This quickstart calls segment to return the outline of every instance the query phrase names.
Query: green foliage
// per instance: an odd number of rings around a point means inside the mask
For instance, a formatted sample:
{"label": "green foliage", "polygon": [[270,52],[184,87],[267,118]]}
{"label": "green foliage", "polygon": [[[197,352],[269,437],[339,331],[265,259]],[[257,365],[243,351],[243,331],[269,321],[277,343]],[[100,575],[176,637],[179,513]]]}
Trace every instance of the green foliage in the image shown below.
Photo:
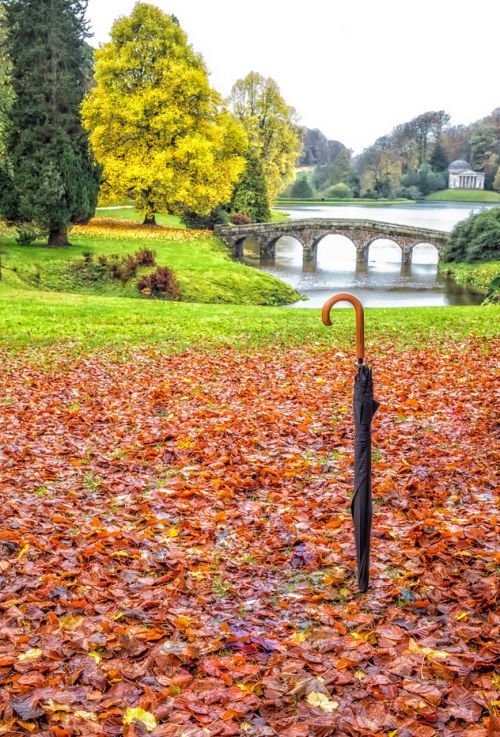
{"label": "green foliage", "polygon": [[331,187],[327,192],[327,196],[333,199],[342,199],[351,198],[353,194],[351,189],[344,183],[338,183]]}
{"label": "green foliage", "polygon": [[236,185],[231,202],[230,209],[234,211],[248,215],[252,222],[268,222],[271,218],[271,213],[269,205],[269,199],[266,180],[263,167],[259,157],[250,149],[246,155],[246,167]]}
{"label": "green foliage", "polygon": [[35,241],[43,236],[43,234],[40,230],[35,223],[28,223],[20,223],[16,228],[17,235],[16,236],[16,241],[19,245],[28,246],[35,242]]}
{"label": "green foliage", "polygon": [[200,215],[191,211],[184,212],[181,217],[181,221],[187,228],[198,230],[212,230],[216,224],[226,224],[229,220],[227,212],[220,205],[215,208],[207,215]]}
{"label": "green foliage", "polygon": [[237,81],[231,91],[231,103],[234,113],[246,130],[251,148],[262,162],[270,200],[273,201],[282,189],[285,182],[291,178],[300,149],[302,129],[297,125],[295,110],[287,105],[281,94],[277,83],[271,78],[266,78],[255,72],[250,72],[245,78]]}
{"label": "green foliage", "polygon": [[471,152],[471,162],[472,168],[477,170],[482,171],[490,158],[494,155],[498,142],[495,128],[491,125],[486,125],[479,128],[472,136],[470,140]]}
{"label": "green foliage", "polygon": [[26,223],[34,222],[49,233],[49,244],[67,244],[67,229],[70,224],[89,220],[95,209],[100,173],[89,153],[87,136],[81,125],[80,108],[85,90],[85,76],[88,65],[88,48],[84,40],[87,34],[84,14],[86,4],[78,0],[12,0],[6,6],[7,48],[12,66],[10,77],[15,97],[7,113],[7,131],[5,143],[9,184],[0,191],[2,213],[10,221]]}
{"label": "green foliage", "polygon": [[309,199],[314,196],[314,192],[312,188],[306,175],[302,174],[297,177],[291,188],[290,193],[291,197],[295,198],[304,199]]}
{"label": "green foliage", "polygon": [[493,188],[498,192],[500,192],[500,165],[497,170],[495,178],[493,184]]}
{"label": "green foliage", "polygon": [[431,166],[433,171],[438,172],[446,172],[449,162],[448,156],[444,147],[440,140],[438,140],[435,145],[430,157],[429,162]]}
{"label": "green foliage", "polygon": [[446,261],[453,261],[476,262],[500,259],[500,206],[472,216],[456,225],[451,234],[449,242],[444,255]]}
{"label": "green foliage", "polygon": [[[314,186],[319,192],[324,192],[331,186],[341,182],[345,182],[349,184],[353,181],[353,177],[357,179],[357,176],[351,168],[351,152],[344,146],[336,141],[337,144],[334,155],[329,163],[315,168],[313,173],[312,180]],[[357,180],[357,187],[359,193],[359,180]]]}
{"label": "green foliage", "polygon": [[424,197],[433,191],[442,190],[446,185],[446,177],[443,173],[432,171],[431,165],[425,161],[416,172],[409,173],[402,178],[402,183],[404,187],[416,187]]}
{"label": "green foliage", "polygon": [[82,107],[85,126],[90,132],[93,149],[104,170],[103,195],[110,199],[133,199],[138,207],[145,211],[145,222],[153,223],[156,212],[209,214],[220,203],[229,201],[235,184],[244,167],[243,153],[248,145],[243,127],[223,108],[221,97],[209,85],[207,72],[202,58],[194,52],[177,21],[154,5],[138,1],[130,16],[119,18],[113,25],[111,39],[96,52],[95,85]]}

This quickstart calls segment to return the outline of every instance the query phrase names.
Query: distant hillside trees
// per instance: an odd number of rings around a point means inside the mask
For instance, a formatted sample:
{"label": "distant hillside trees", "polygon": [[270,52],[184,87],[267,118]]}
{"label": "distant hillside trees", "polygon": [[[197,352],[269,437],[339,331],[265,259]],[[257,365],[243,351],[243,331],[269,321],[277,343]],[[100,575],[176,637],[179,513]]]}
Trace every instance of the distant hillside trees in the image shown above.
{"label": "distant hillside trees", "polygon": [[320,130],[303,128],[303,140],[302,153],[298,161],[298,166],[317,166],[330,164],[335,160],[341,150],[345,149],[344,145],[338,141],[334,140],[329,140]]}
{"label": "distant hillside trees", "polygon": [[84,123],[90,133],[93,150],[103,166],[103,192],[111,198],[132,198],[145,213],[145,223],[154,225],[156,212],[207,215],[218,205],[230,201],[234,186],[245,166],[244,152],[248,145],[244,129],[223,106],[219,94],[209,86],[207,72],[201,56],[194,52],[177,20],[152,4],[137,2],[130,16],[119,18],[112,27],[111,40],[96,51],[95,84],[83,106]]}
{"label": "distant hillside trees", "polygon": [[237,80],[232,89],[230,99],[231,109],[246,131],[251,148],[262,163],[270,200],[273,201],[286,182],[292,178],[301,147],[301,129],[298,125],[295,110],[286,103],[281,94],[277,83],[271,78],[265,78],[257,72],[250,72],[245,78]]}
{"label": "distant hillside trees", "polygon": [[[2,6],[6,34],[5,47],[9,60],[8,79],[13,94],[5,107],[5,74],[3,80],[3,112],[6,129],[4,141],[5,153],[5,169],[2,173],[1,210],[5,218],[18,224],[31,223],[48,234],[48,244],[54,246],[68,245],[68,228],[73,223],[87,221],[95,211],[100,173],[89,152],[88,137],[81,124],[80,107],[84,95],[88,65],[87,26],[85,18],[86,3],[82,0],[12,0]],[[5,73],[5,57],[1,58]]]}

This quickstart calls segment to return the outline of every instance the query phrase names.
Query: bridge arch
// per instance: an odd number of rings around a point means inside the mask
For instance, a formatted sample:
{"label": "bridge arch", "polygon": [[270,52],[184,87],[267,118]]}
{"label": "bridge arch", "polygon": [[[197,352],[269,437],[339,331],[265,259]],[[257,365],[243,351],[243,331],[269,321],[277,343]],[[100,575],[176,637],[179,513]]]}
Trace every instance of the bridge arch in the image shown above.
{"label": "bridge arch", "polygon": [[[420,264],[434,264],[438,263],[440,255],[440,251],[435,244],[425,241],[421,241],[413,245],[411,249],[412,255],[412,262]],[[432,253],[432,259],[429,260],[430,253]],[[426,248],[427,253],[423,252]],[[423,258],[420,257],[423,253]]]}
{"label": "bridge arch", "polygon": [[370,250],[374,254],[373,248],[379,246],[377,247],[387,248],[387,243],[392,245],[396,261],[405,261],[405,252],[407,250],[396,238],[386,234],[378,234],[367,240],[363,247],[363,254],[366,262],[368,262],[370,258]]}

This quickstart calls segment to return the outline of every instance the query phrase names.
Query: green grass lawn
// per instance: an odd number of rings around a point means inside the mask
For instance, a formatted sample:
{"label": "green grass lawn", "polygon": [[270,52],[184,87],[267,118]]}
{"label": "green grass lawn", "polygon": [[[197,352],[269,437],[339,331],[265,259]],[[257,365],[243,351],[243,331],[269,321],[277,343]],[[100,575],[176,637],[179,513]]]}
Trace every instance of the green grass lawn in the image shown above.
{"label": "green grass lawn", "polygon": [[455,190],[447,189],[431,193],[425,199],[429,201],[474,202],[500,203],[500,194],[495,192],[484,190]]}
{"label": "green grass lawn", "polygon": [[146,249],[155,250],[157,265],[172,268],[180,288],[183,301],[206,303],[264,304],[270,305],[294,303],[300,296],[288,285],[269,274],[234,261],[225,246],[216,238],[207,234],[193,233],[192,238],[187,231],[165,231],[155,229],[143,236],[143,231],[134,233],[124,229],[108,230],[105,224],[83,232],[71,234],[71,248],[48,248],[41,245],[21,246],[16,244],[12,234],[5,230],[0,237],[0,249],[4,251],[2,255],[2,282],[5,287],[126,297],[144,299],[138,291],[137,282],[140,276],[155,269],[142,267],[134,278],[124,284],[116,279],[95,277],[95,270],[84,268],[84,252],[94,256],[115,254],[122,256]]}
{"label": "green grass lawn", "polygon": [[[78,353],[102,350],[110,351],[152,346],[168,352],[192,348],[263,346],[271,348],[305,346],[314,349],[333,347],[354,351],[354,312],[349,309],[335,311],[332,328],[322,326],[319,310],[296,310],[238,305],[207,305],[59,293],[14,290],[3,287],[0,291],[0,346],[10,349],[27,348],[36,352],[40,347],[58,346],[62,352]],[[459,348],[460,341],[471,335],[488,338],[498,334],[498,323],[492,318],[498,307],[442,307],[441,308],[371,309],[366,311],[367,356],[412,347],[438,346],[441,340],[454,340]]]}

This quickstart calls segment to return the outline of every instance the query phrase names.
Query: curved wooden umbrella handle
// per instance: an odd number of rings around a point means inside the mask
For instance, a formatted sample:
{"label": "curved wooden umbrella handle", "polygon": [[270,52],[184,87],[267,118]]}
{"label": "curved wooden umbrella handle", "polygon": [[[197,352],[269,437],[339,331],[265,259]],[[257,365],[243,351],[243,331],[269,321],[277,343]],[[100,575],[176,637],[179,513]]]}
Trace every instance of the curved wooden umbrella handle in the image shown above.
{"label": "curved wooden umbrella handle", "polygon": [[340,301],[346,301],[352,304],[356,313],[356,352],[359,365],[364,363],[364,309],[362,304],[358,298],[349,293],[338,293],[327,300],[322,309],[322,323],[327,326],[333,325],[330,318],[330,312],[334,304]]}

